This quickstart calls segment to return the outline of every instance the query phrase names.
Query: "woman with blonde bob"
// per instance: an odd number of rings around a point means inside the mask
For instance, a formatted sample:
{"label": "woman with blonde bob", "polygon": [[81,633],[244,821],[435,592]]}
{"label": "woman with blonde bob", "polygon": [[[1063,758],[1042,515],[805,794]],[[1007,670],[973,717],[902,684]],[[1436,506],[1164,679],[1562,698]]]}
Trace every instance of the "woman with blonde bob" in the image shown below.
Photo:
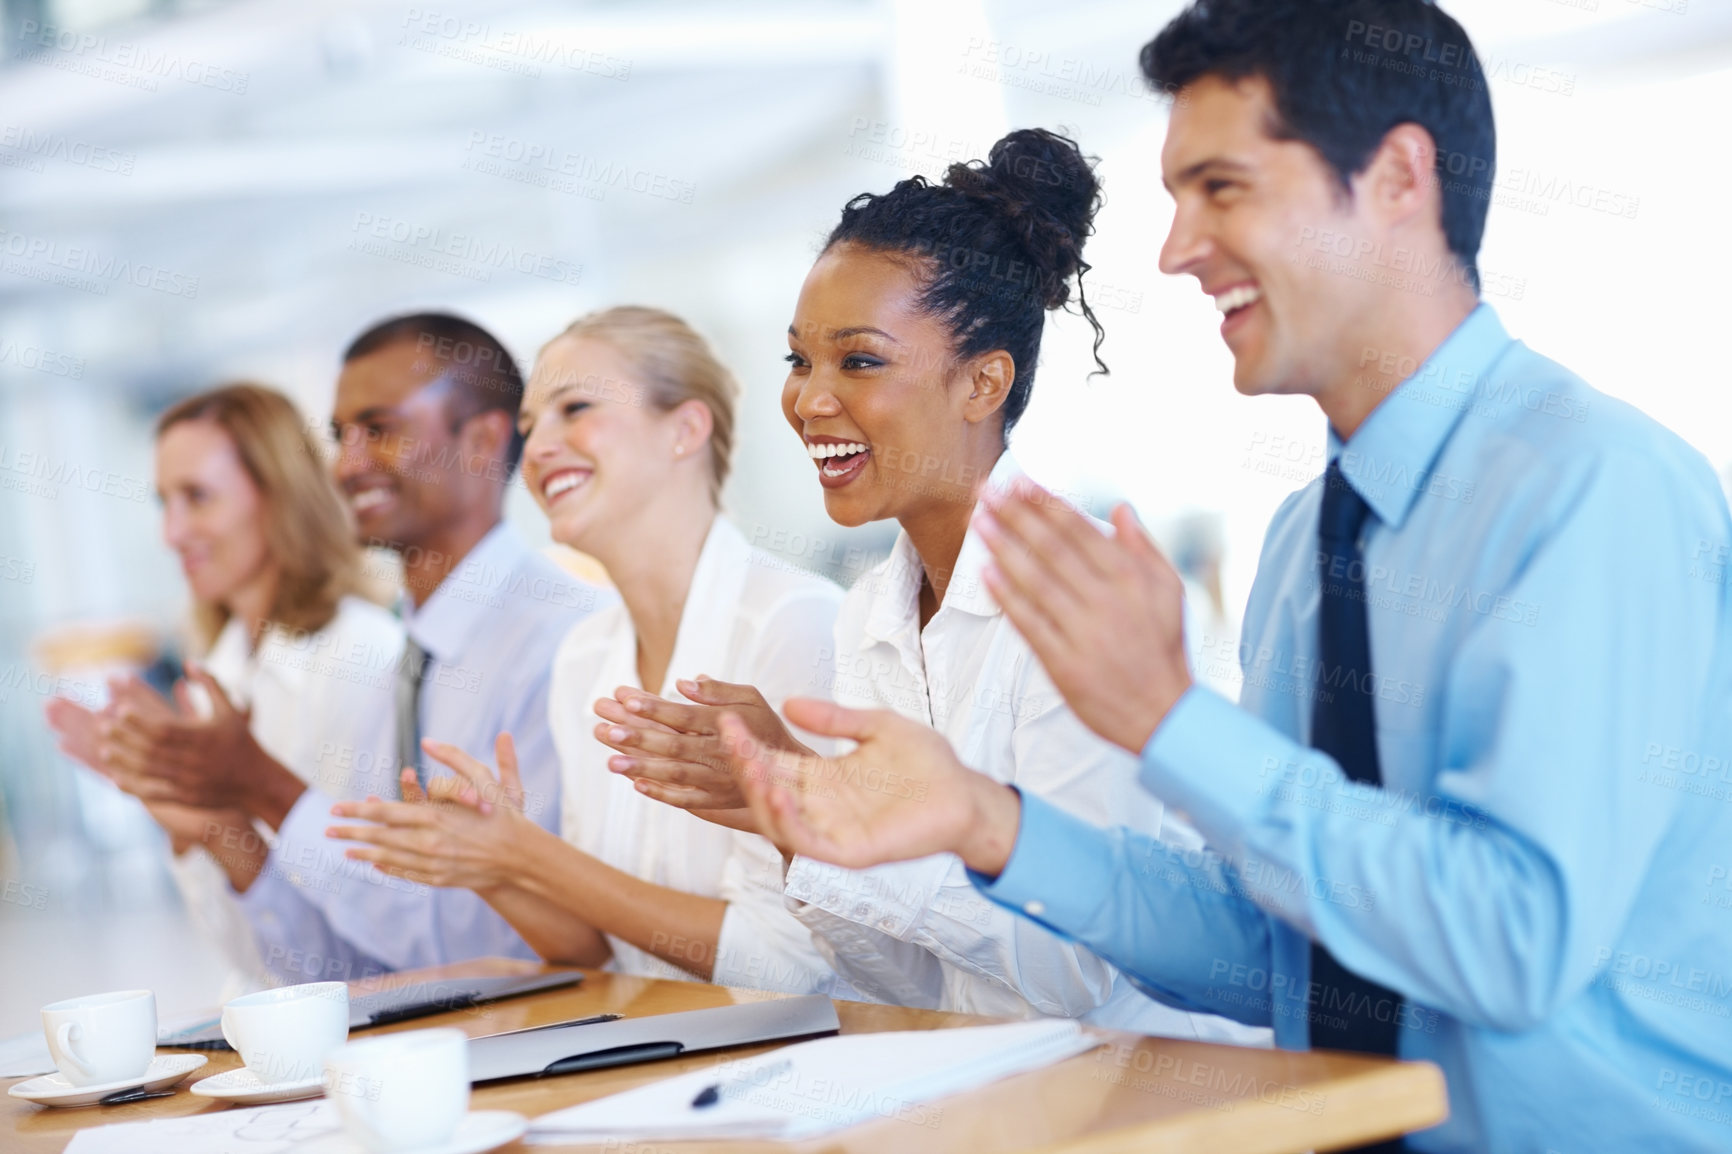
{"label": "woman with blonde bob", "polygon": [[390,766],[395,735],[392,668],[403,642],[394,616],[372,601],[353,527],[307,426],[286,396],[257,384],[236,382],[188,398],[165,410],[156,424],[155,477],[165,543],[177,554],[193,600],[191,651],[197,655],[170,706],[134,677],[112,682],[110,703],[98,714],[63,699],[50,703],[49,717],[67,751],[128,789],[144,794],[149,811],[170,835],[176,855],[173,872],[196,921],[222,945],[231,966],[230,988],[261,985],[267,974],[252,930],[233,895],[251,886],[265,845],[244,814],[201,810],[150,799],[148,771],[132,738],[137,717],[178,711],[184,716],[234,709],[247,713],[249,733],[264,751],[307,781],[347,782],[353,764]]}
{"label": "woman with blonde bob", "polygon": [[547,833],[526,817],[511,742],[502,734],[496,747],[500,775],[453,747],[430,741],[423,748],[459,776],[435,781],[436,796],[457,806],[374,801],[338,804],[334,812],[378,824],[340,827],[333,834],[361,843],[349,855],[430,884],[469,887],[483,895],[548,960],[648,975],[857,998],[818,956],[809,934],[782,904],[780,856],[768,841],[656,803],[611,771],[592,702],[629,686],[670,696],[703,674],[759,685],[772,702],[819,690],[841,592],[827,581],[796,571],[753,548],[718,508],[733,442],[736,383],[700,336],[676,316],[648,307],[617,307],[583,317],[543,347],[520,413],[524,481],[548,517],[554,538],[599,560],[618,586],[623,602],[574,626],[555,657],[549,715],[564,774],[561,838]]}

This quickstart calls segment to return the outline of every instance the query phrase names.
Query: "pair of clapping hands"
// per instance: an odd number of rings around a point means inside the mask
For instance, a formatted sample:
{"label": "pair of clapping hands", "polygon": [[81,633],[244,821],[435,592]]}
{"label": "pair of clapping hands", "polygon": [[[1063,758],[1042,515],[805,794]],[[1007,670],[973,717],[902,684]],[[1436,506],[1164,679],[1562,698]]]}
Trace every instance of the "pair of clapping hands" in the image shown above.
{"label": "pair of clapping hands", "polygon": [[[63,697],[50,699],[45,711],[61,750],[141,800],[154,818],[168,833],[177,853],[217,837],[226,829],[250,827],[235,776],[212,768],[229,769],[263,755],[249,729],[247,712],[234,707],[216,681],[204,669],[189,665],[185,679],[176,683],[171,703],[133,674],[108,679],[108,702],[97,710]],[[203,695],[209,708],[201,708],[195,696]]]}
{"label": "pair of clapping hands", "polygon": [[[754,687],[704,679],[676,683],[686,701],[671,701],[627,687],[596,703],[598,740],[616,751],[608,764],[648,796],[720,824],[761,833],[783,850],[854,868],[949,851],[988,876],[1003,871],[1020,825],[1020,799],[1013,789],[963,766],[942,734],[888,710],[853,710],[810,698],[785,703],[786,723]],[[1101,737],[1136,753],[1191,684],[1183,637],[1183,583],[1125,504],[1114,510],[1111,533],[1033,484],[1021,480],[1007,489],[984,491],[973,522],[993,557],[982,578],[1078,717]],[[501,778],[458,751],[429,742],[428,751],[460,774],[438,796],[456,805],[420,808],[408,836],[390,839],[376,827],[348,827],[336,835],[375,843],[351,855],[436,880],[456,868],[433,860],[433,851],[481,853],[482,840],[459,840],[430,812],[458,813],[466,829],[491,818],[496,826],[485,842],[506,859],[512,812],[522,821],[515,763],[507,767],[508,738],[500,738]],[[824,758],[798,740],[790,727],[855,743],[847,753]],[[339,815],[396,823],[403,807],[373,802],[338,806]],[[471,878],[497,877],[475,864]]]}
{"label": "pair of clapping hands", "polygon": [[[1020,823],[1020,797],[1010,788],[963,766],[942,734],[888,710],[855,710],[805,698],[785,704],[786,721],[808,733],[855,742],[846,754],[826,758],[800,743],[754,688],[702,679],[678,684],[686,704],[624,688],[598,704],[597,738],[617,751],[608,768],[631,777],[640,792],[714,821],[762,833],[783,850],[855,868],[949,851],[980,872],[996,876],[1009,858]],[[1114,510],[1110,534],[1061,500],[1024,480],[1005,489],[985,491],[973,523],[992,556],[983,580],[1081,720],[1102,737],[1137,754],[1192,682],[1183,644],[1183,582],[1125,504]]]}

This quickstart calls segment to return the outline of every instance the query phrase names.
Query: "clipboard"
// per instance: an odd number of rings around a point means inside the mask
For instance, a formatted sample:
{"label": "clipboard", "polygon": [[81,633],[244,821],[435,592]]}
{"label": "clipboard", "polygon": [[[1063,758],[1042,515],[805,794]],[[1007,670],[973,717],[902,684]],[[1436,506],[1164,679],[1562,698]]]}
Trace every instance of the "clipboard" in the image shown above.
{"label": "clipboard", "polygon": [[[526,994],[578,984],[584,975],[574,970],[538,974],[448,979],[418,983],[350,996],[350,1030],[356,1030],[460,1009]],[[159,1032],[159,1047],[210,1050],[230,1049],[221,1032],[220,1018],[180,1029]]]}
{"label": "clipboard", "polygon": [[657,1060],[704,1051],[835,1034],[841,1026],[831,999],[815,994],[643,1017],[551,1025],[474,1038],[469,1041],[470,1078],[476,1084],[510,1078],[549,1076]]}

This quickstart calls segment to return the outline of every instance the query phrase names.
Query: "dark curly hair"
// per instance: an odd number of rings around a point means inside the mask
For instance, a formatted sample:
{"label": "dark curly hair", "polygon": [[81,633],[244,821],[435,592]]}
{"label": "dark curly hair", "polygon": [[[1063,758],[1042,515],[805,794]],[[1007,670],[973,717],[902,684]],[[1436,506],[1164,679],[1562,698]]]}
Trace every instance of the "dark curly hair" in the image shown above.
{"label": "dark curly hair", "polygon": [[1015,379],[1002,410],[1007,434],[1028,406],[1047,311],[1065,306],[1071,298],[1070,280],[1075,276],[1078,305],[1094,331],[1094,359],[1102,374],[1108,371],[1099,354],[1105,332],[1083,294],[1082,276],[1089,268],[1081,253],[1102,198],[1092,159],[1084,156],[1074,140],[1041,128],[1013,131],[993,145],[986,160],[951,164],[941,185],[917,175],[900,182],[885,194],[861,193],[847,204],[824,249],[844,242],[887,254],[909,256],[921,282],[917,306],[947,323],[958,361],[1002,348],[1015,363]]}

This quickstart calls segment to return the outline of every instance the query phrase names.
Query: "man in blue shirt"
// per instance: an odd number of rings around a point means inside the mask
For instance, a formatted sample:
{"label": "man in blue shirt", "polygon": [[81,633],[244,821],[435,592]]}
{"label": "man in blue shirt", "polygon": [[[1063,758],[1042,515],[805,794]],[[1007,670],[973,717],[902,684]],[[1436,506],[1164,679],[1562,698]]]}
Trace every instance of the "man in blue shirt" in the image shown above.
{"label": "man in blue shirt", "polygon": [[397,681],[397,757],[327,743],[315,781],[303,781],[252,741],[243,715],[224,709],[208,720],[143,715],[122,718],[146,785],[185,805],[239,808],[277,833],[273,846],[248,838],[221,854],[268,968],[287,981],[355,979],[382,972],[494,956],[535,957],[514,929],[472,890],[435,888],[384,874],[346,856],[349,844],[325,838],[335,801],[397,795],[400,767],[412,767],[419,778],[448,773],[423,756],[418,739],[435,737],[475,753],[489,751],[500,732],[515,734],[529,815],[550,830],[559,821],[560,771],[546,714],[553,653],[571,626],[615,596],[571,576],[524,544],[502,518],[505,493],[522,451],[516,418],[524,381],[504,345],[477,324],[449,314],[423,313],[391,318],[369,328],[345,349],[331,424],[338,447],[335,474],[366,544],[398,552],[403,566],[405,652],[383,672]]}
{"label": "man in blue shirt", "polygon": [[1161,163],[1177,209],[1160,267],[1195,278],[1218,303],[1240,393],[1311,395],[1329,421],[1329,470],[1282,505],[1269,530],[1246,614],[1239,705],[1192,684],[1182,633],[1182,583],[1125,506],[1110,537],[1035,489],[988,497],[979,523],[996,559],[986,581],[1084,723],[1142,757],[1144,785],[1190,818],[1210,842],[1206,855],[1169,849],[1148,831],[1098,829],[961,767],[944,741],[893,716],[791,702],[795,725],[860,743],[842,763],[751,755],[743,727],[725,722],[759,825],[786,849],[853,867],[946,850],[960,854],[986,895],[1089,945],[1168,1003],[1273,1026],[1281,1046],[1357,1049],[1437,1062],[1450,1085],[1450,1119],[1405,1141],[1420,1151],[1732,1149],[1732,816],[1726,507],[1710,467],[1671,432],[1512,339],[1477,295],[1476,262],[1495,150],[1483,74],[1461,27],[1422,0],[1199,0],[1143,50],[1144,74],[1175,98]]}

